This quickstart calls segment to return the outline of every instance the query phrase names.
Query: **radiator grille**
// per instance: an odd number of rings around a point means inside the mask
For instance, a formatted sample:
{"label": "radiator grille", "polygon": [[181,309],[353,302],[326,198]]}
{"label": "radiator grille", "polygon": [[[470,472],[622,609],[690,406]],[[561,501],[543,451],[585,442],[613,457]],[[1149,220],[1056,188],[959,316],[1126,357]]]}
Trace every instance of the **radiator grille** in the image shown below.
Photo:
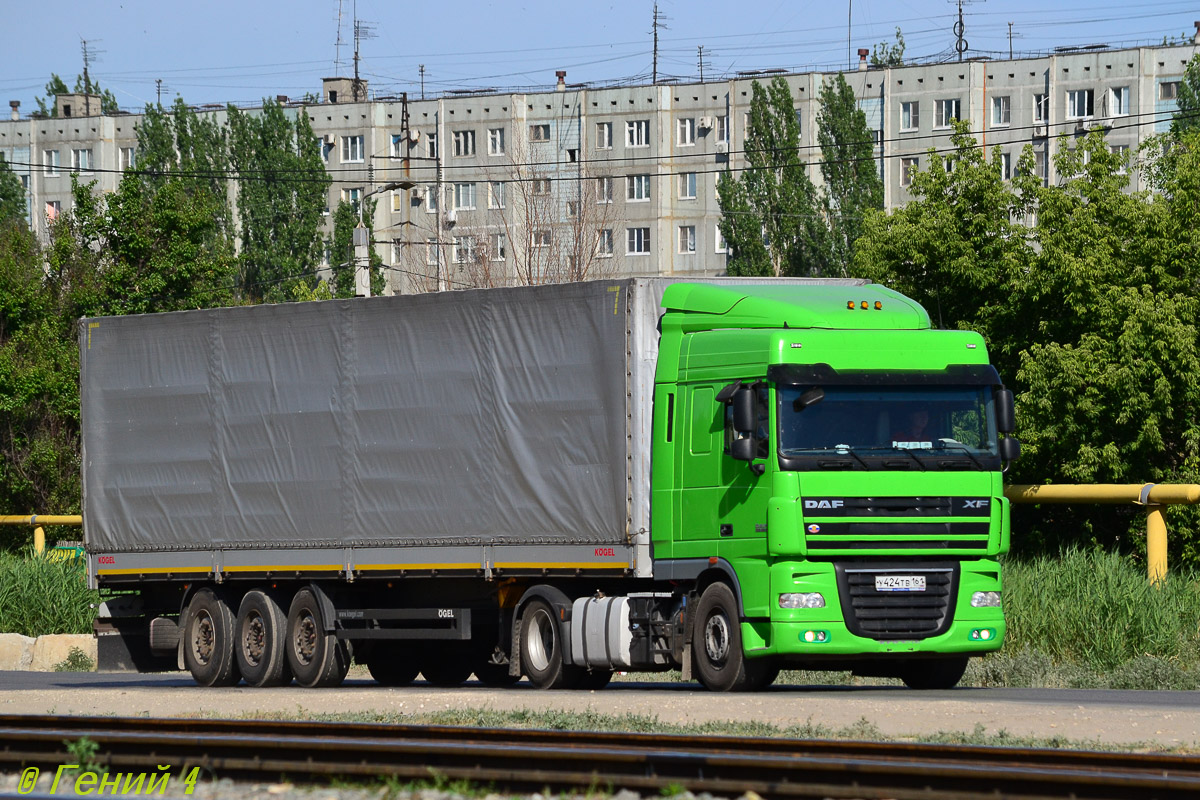
{"label": "radiator grille", "polygon": [[[944,633],[953,620],[953,600],[957,594],[959,566],[953,563],[940,564],[884,564],[835,564],[843,614],[851,633],[877,640],[910,640],[923,639]],[[922,591],[897,592],[877,591],[875,577],[882,574],[901,575],[923,575],[926,580],[926,589]]]}

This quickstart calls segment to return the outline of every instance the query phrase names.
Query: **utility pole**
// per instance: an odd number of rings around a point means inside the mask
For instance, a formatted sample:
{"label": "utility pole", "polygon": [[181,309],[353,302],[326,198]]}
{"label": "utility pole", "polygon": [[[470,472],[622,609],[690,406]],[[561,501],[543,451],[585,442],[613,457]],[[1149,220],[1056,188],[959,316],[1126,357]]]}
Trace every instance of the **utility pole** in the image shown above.
{"label": "utility pole", "polygon": [[1008,23],[1008,38],[1010,54],[1009,53],[1010,62],[1013,58],[1013,49],[1012,40],[1013,36],[1012,32],[1013,22],[1009,21]]}
{"label": "utility pole", "polygon": [[661,22],[667,18],[659,13],[658,4],[655,3],[653,9],[653,20],[652,29],[653,43],[652,66],[652,83],[656,85],[657,81],[658,39],[658,32],[660,28],[666,29],[666,25]]}
{"label": "utility pole", "polygon": [[958,54],[958,60],[960,63],[963,59],[963,53],[968,49],[969,45],[964,36],[965,30],[965,25],[963,17],[963,8],[964,2],[969,2],[972,0],[956,0],[957,6],[957,19],[952,28],[954,34],[956,38],[955,47]]}
{"label": "utility pole", "polygon": [[159,109],[161,109],[161,101],[162,79],[155,79],[156,87],[156,103]]}
{"label": "utility pole", "polygon": [[425,98],[425,65],[420,63],[419,67],[421,90],[421,99],[424,100]]}
{"label": "utility pole", "polygon": [[698,46],[698,58],[699,64],[700,82],[703,83],[704,81],[704,59],[703,46]]}

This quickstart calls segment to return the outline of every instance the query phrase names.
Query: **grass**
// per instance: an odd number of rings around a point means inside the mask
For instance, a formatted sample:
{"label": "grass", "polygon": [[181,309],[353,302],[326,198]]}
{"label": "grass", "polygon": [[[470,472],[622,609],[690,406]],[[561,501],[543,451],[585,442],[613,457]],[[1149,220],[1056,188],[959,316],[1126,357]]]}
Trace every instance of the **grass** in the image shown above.
{"label": "grass", "polygon": [[86,577],[83,564],[79,562],[56,562],[43,557],[0,552],[0,632],[21,634],[33,637],[49,634],[91,633],[94,614],[93,604],[98,603],[98,594],[86,588]]}
{"label": "grass", "polygon": [[66,659],[54,665],[54,672],[90,672],[95,670],[96,664],[94,660],[81,649],[77,647],[71,647]]}

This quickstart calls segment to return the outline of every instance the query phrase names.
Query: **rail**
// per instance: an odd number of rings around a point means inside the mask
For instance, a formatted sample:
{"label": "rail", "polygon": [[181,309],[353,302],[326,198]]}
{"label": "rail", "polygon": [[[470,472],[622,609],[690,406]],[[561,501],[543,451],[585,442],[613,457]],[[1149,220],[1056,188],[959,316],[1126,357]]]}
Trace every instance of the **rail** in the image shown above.
{"label": "rail", "polygon": [[142,773],[161,777],[169,766],[171,781],[199,766],[201,775],[262,781],[287,779],[315,783],[352,779],[369,782],[385,777],[417,781],[464,780],[499,791],[575,790],[602,787],[633,789],[647,795],[671,788],[733,796],[752,790],[766,798],[817,797],[840,798],[884,797],[929,800],[972,797],[1112,799],[1119,798],[1194,798],[1200,794],[1200,757],[1188,755],[1047,750],[977,746],[804,740],[699,735],[610,733],[348,723],[32,716],[0,716],[0,770],[39,768],[52,777],[63,764],[77,764],[69,745],[86,737],[97,746],[91,761],[107,771],[109,780]]}
{"label": "rail", "polygon": [[1012,503],[1035,504],[1049,503],[1062,504],[1084,503],[1105,504],[1136,504],[1147,508],[1147,567],[1150,583],[1157,583],[1166,576],[1168,569],[1167,546],[1167,529],[1162,509],[1163,505],[1200,503],[1200,485],[1194,484],[1049,484],[1045,485],[1012,485],[1005,488],[1005,495]]}
{"label": "rail", "polygon": [[40,555],[45,549],[45,538],[44,525],[55,525],[82,526],[82,515],[0,515],[0,525],[34,525],[34,551]]}

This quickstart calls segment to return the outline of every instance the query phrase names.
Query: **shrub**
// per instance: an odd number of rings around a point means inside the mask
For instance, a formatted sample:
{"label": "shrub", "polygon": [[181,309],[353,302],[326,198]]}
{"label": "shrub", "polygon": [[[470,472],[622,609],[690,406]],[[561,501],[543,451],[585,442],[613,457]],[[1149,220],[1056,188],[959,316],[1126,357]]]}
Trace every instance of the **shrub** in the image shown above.
{"label": "shrub", "polygon": [[56,562],[40,556],[0,553],[0,632],[21,634],[33,637],[49,634],[90,633],[94,614],[93,604],[99,603],[98,593],[86,588],[85,568],[80,561]]}

